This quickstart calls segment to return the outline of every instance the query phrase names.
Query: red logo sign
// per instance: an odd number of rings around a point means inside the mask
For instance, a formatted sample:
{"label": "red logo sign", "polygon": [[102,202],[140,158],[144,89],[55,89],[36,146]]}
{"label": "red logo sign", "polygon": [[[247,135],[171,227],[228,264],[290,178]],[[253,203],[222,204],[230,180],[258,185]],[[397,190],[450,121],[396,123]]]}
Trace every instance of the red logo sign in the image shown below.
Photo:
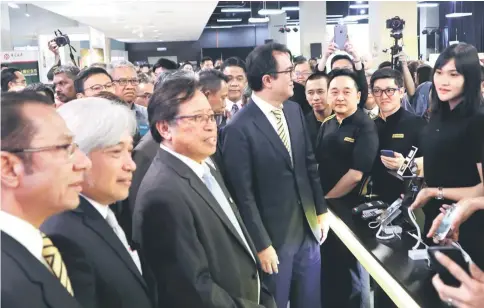
{"label": "red logo sign", "polygon": [[4,54],[4,59],[7,60],[10,58],[9,54]]}

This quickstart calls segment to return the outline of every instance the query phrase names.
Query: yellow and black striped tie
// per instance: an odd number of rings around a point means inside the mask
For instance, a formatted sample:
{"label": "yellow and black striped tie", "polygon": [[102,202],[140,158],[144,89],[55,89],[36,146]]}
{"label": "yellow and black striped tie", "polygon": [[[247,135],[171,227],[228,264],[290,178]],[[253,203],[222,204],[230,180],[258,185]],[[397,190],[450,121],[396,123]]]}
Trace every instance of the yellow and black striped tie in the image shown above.
{"label": "yellow and black striped tie", "polygon": [[49,266],[49,269],[52,273],[55,276],[59,279],[61,283],[71,295],[74,295],[70,280],[68,276],[67,270],[60,253],[57,248],[53,245],[52,241],[44,234],[42,234],[43,240],[43,246],[42,255],[45,260]]}
{"label": "yellow and black striped tie", "polygon": [[289,142],[286,130],[284,126],[282,118],[284,115],[282,109],[273,109],[272,112],[276,118],[277,122],[277,132],[281,140],[288,151],[292,159],[290,144],[289,143]]}

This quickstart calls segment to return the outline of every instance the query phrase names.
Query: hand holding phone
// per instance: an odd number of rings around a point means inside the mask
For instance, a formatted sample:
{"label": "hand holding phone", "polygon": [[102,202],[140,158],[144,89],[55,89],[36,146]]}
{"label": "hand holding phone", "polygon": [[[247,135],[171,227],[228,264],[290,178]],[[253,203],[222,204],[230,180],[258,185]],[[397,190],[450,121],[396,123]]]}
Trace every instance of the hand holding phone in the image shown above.
{"label": "hand holding phone", "polygon": [[334,42],[339,50],[344,50],[346,41],[347,41],[348,35],[348,30],[346,25],[342,25],[338,24],[334,26]]}
{"label": "hand holding phone", "polygon": [[393,157],[395,156],[394,151],[390,150],[381,150],[381,156],[390,157],[394,158]]}
{"label": "hand holding phone", "polygon": [[457,247],[451,246],[432,246],[427,249],[428,254],[431,264],[431,268],[438,273],[440,278],[446,285],[456,287],[460,286],[461,282],[452,275],[447,268],[442,265],[435,257],[435,253],[439,252],[445,255],[449,258],[465,271],[469,275],[469,264],[466,262],[462,253]]}

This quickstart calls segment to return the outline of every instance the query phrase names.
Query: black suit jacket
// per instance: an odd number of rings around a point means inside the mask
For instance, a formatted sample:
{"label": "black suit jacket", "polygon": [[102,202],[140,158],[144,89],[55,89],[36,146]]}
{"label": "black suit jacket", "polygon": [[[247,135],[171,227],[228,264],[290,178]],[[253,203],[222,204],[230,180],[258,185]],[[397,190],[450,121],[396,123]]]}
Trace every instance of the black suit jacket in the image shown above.
{"label": "black suit jacket", "polygon": [[[50,218],[41,226],[41,230],[48,235],[63,256],[74,291],[76,297],[83,306],[91,308],[132,308],[153,307],[154,301],[148,286],[125,247],[104,218],[87,200],[81,197],[81,203],[77,209],[59,214]],[[143,271],[149,273],[148,269],[144,266]]]}
{"label": "black suit jacket", "polygon": [[259,107],[251,100],[232,120],[223,130],[222,156],[229,186],[239,208],[241,215],[258,251],[261,251],[271,245],[277,249],[286,244],[301,244],[305,233],[311,230],[316,240],[320,239],[321,231],[317,224],[317,215],[326,213],[326,205],[321,187],[312,145],[306,126],[304,115],[300,107],[294,102],[286,101],[283,108],[289,131],[292,150],[293,164],[286,148],[275,130]]}
{"label": "black suit jacket", "polygon": [[21,244],[4,232],[1,232],[1,307],[10,308],[21,308],[25,307],[46,308],[81,308],[80,304],[70,295],[55,276]]}
{"label": "black suit jacket", "polygon": [[[235,229],[216,200],[201,179],[184,162],[160,148],[143,180],[137,197],[133,223],[134,240],[139,243],[147,258],[148,262],[154,271],[159,289],[159,303],[166,303],[168,307],[196,308],[201,307],[261,307],[263,303],[268,307],[275,307],[274,301],[265,289],[259,289],[257,279],[259,267],[252,257]],[[230,202],[232,202],[219,173],[211,170]],[[257,260],[257,255],[249,236],[239,217],[239,222],[253,253]],[[261,292],[261,305],[257,304],[257,293]]]}

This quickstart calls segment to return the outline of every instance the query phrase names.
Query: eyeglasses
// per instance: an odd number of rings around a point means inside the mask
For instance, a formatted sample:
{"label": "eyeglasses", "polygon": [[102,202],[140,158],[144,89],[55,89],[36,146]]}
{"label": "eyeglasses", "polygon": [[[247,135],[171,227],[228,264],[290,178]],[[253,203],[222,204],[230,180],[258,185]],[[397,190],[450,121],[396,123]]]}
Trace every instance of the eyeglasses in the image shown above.
{"label": "eyeglasses", "polygon": [[307,72],[303,72],[295,71],[294,73],[296,77],[307,77],[311,75],[313,73]]}
{"label": "eyeglasses", "polygon": [[288,74],[293,75],[295,73],[294,68],[293,68],[283,71],[268,72],[267,74]]}
{"label": "eyeglasses", "polygon": [[152,96],[152,94],[148,93],[144,93],[146,94],[137,95],[138,98],[145,99],[150,99]]}
{"label": "eyeglasses", "polygon": [[32,153],[36,152],[53,151],[63,150],[67,151],[68,156],[68,160],[72,158],[78,146],[76,143],[72,142],[73,143],[58,145],[48,146],[35,148],[19,149],[8,149],[4,150],[7,152],[14,153]]}
{"label": "eyeglasses", "polygon": [[175,117],[174,120],[185,119],[189,119],[194,122],[198,124],[206,124],[215,122],[215,119],[216,115],[214,114],[197,114],[195,115],[184,115]]}
{"label": "eyeglasses", "polygon": [[383,90],[381,89],[374,89],[371,91],[373,96],[376,97],[381,97],[384,91],[385,93],[388,97],[392,97],[395,93],[395,92],[399,90],[398,88],[388,88]]}
{"label": "eyeglasses", "polygon": [[118,79],[113,81],[115,83],[116,83],[121,86],[126,86],[129,82],[132,86],[136,86],[140,84],[139,79]]}
{"label": "eyeglasses", "polygon": [[110,82],[103,85],[97,84],[90,87],[85,90],[90,90],[98,92],[105,90],[107,90],[111,89],[114,85],[114,83],[112,82]]}

